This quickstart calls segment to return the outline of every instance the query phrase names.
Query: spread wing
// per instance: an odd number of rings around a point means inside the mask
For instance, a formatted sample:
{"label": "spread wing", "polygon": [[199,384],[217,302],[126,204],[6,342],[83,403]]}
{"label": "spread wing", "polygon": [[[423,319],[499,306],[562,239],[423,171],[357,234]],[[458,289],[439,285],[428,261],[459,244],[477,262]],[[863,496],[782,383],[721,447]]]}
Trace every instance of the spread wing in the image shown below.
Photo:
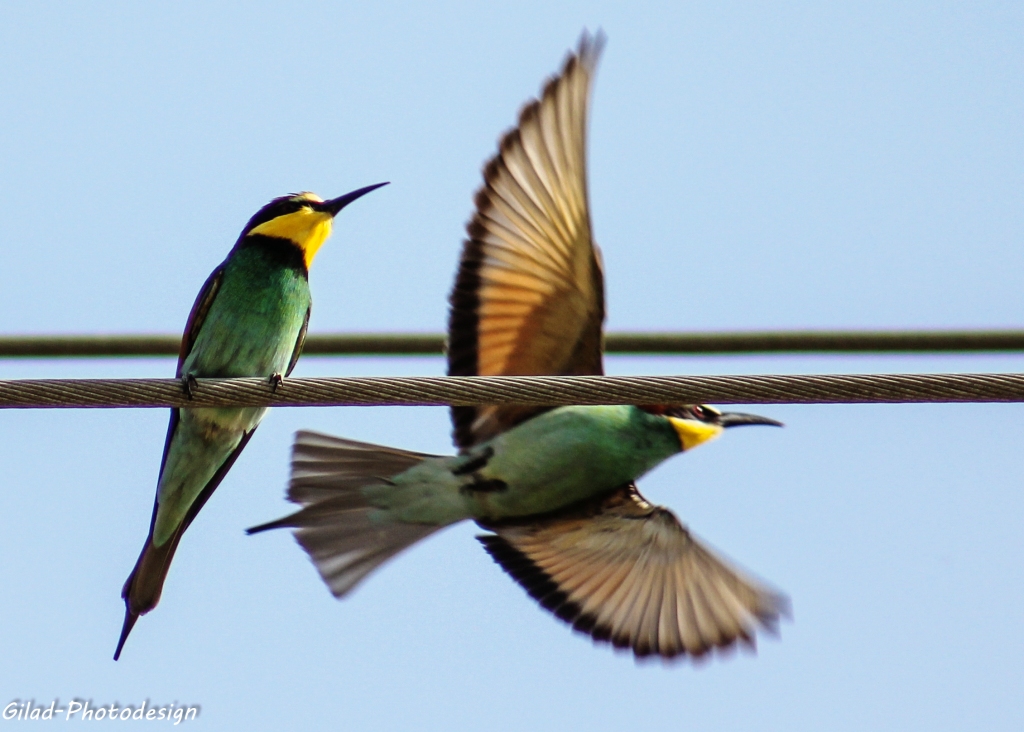
{"label": "spread wing", "polygon": [[578,630],[620,648],[631,648],[636,656],[659,655],[669,659],[686,653],[698,658],[713,648],[729,647],[738,641],[753,647],[756,625],[774,632],[780,614],[788,614],[788,600],[733,568],[692,536],[669,510],[648,504],[633,486],[626,486],[603,498],[536,521],[486,527],[497,533],[478,537],[492,557],[543,606]]}
{"label": "spread wing", "polygon": [[[517,127],[503,136],[496,156],[484,167],[484,184],[475,196],[476,212],[468,227],[455,284],[451,297],[448,349],[449,375],[557,375],[602,373],[603,278],[597,248],[592,239],[586,180],[586,131],[590,86],[605,38],[584,33],[576,53],[569,55],[560,74],[547,82],[540,97],[523,107]],[[493,407],[453,407],[455,443],[462,448],[483,442],[537,412],[538,408]]]}

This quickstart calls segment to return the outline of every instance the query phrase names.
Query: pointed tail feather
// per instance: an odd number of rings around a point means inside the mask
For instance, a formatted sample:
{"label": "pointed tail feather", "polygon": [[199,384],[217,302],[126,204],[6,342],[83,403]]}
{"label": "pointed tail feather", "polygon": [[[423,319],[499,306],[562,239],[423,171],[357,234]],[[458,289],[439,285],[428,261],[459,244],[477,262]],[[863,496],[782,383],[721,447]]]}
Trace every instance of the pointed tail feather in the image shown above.
{"label": "pointed tail feather", "polygon": [[138,560],[122,589],[122,597],[125,601],[125,618],[113,660],[118,660],[126,640],[139,617],[151,610],[158,604],[170,565],[184,528],[182,526],[165,545],[158,547],[153,544],[151,533]]}
{"label": "pointed tail feather", "polygon": [[380,509],[369,502],[361,489],[372,486],[388,487],[391,478],[434,456],[348,440],[318,433],[304,431],[297,433],[293,449],[292,474],[288,492],[289,499],[304,506],[301,510],[289,516],[248,529],[249,534],[277,528],[294,528],[295,538],[308,554],[325,582],[336,597],[343,597],[374,569],[401,551],[443,527],[439,525],[406,523],[388,520]]}
{"label": "pointed tail feather", "polygon": [[113,660],[118,661],[125,642],[136,622],[140,616],[131,612],[130,608],[126,607],[126,612],[122,628]]}
{"label": "pointed tail feather", "polygon": [[[243,434],[235,449],[220,466],[189,507],[183,520],[165,544],[158,547],[153,544],[153,535],[159,510],[159,488],[153,510],[148,537],[142,552],[122,589],[122,596],[125,600],[126,611],[121,633],[113,660],[118,660],[125,642],[139,616],[150,611],[158,604],[170,565],[181,537],[210,498],[251,438],[255,431],[256,427]],[[161,473],[163,473],[172,439],[178,424],[178,410],[172,410]]]}

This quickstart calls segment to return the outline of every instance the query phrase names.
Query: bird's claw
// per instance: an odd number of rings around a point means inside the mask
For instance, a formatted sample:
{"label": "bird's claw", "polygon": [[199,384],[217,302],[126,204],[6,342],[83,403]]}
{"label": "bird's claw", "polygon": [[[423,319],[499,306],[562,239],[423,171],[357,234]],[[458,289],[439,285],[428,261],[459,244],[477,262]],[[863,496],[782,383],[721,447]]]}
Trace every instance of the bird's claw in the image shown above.
{"label": "bird's claw", "polygon": [[276,392],[277,388],[283,381],[283,376],[279,373],[274,373],[269,378],[270,387],[272,392]]}
{"label": "bird's claw", "polygon": [[196,378],[191,372],[181,377],[182,387],[188,399],[192,400],[194,396],[194,391],[198,386]]}

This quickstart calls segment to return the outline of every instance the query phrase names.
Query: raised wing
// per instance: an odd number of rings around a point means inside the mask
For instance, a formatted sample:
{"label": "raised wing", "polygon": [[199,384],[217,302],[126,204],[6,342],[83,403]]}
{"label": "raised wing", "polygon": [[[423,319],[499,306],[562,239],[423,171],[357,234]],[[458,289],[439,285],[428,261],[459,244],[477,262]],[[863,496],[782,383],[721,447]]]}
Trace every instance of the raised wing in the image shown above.
{"label": "raised wing", "polygon": [[[545,375],[602,373],[603,280],[597,247],[592,240],[586,180],[586,132],[590,86],[605,38],[583,34],[577,52],[568,57],[560,74],[547,82],[540,98],[522,108],[518,126],[503,136],[498,153],[484,168],[484,184],[475,196],[476,212],[468,226],[459,269],[451,296],[448,351],[449,375]],[[537,412],[538,408],[492,407],[453,407],[454,440],[461,449],[485,441]]]}
{"label": "raised wing", "polygon": [[648,504],[633,486],[626,486],[603,498],[538,521],[489,526],[496,534],[478,537],[492,557],[544,607],[582,632],[620,648],[631,648],[636,656],[659,655],[669,659],[686,653],[698,658],[713,648],[726,648],[739,641],[753,648],[756,625],[774,632],[780,615],[788,613],[788,599],[741,574],[694,538],[669,510]]}

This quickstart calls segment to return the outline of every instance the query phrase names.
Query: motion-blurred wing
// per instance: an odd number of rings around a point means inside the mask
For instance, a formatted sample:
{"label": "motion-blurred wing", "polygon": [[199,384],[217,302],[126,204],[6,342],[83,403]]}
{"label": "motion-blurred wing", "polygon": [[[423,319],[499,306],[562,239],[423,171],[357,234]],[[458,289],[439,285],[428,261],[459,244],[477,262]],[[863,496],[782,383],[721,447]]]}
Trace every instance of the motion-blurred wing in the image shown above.
{"label": "motion-blurred wing", "polygon": [[[476,193],[476,212],[468,227],[457,277],[450,299],[448,358],[450,375],[545,375],[602,373],[603,280],[597,248],[592,240],[586,181],[586,130],[590,87],[604,39],[583,34],[577,52],[568,56],[561,73],[546,84],[540,99],[528,103],[520,113],[519,124],[502,138],[497,155],[484,167],[484,186]],[[453,407],[455,444],[463,448],[485,441],[537,412],[537,408],[495,407]]]}
{"label": "motion-blurred wing", "polygon": [[632,650],[638,656],[658,655],[669,658],[684,654],[701,656],[713,648],[730,646],[739,640],[752,648],[757,625],[774,632],[779,616],[788,612],[788,600],[742,574],[697,541],[669,510],[646,503],[633,486],[625,486],[609,496],[535,522],[489,526],[497,534],[478,537],[492,557],[544,607],[594,639]]}

